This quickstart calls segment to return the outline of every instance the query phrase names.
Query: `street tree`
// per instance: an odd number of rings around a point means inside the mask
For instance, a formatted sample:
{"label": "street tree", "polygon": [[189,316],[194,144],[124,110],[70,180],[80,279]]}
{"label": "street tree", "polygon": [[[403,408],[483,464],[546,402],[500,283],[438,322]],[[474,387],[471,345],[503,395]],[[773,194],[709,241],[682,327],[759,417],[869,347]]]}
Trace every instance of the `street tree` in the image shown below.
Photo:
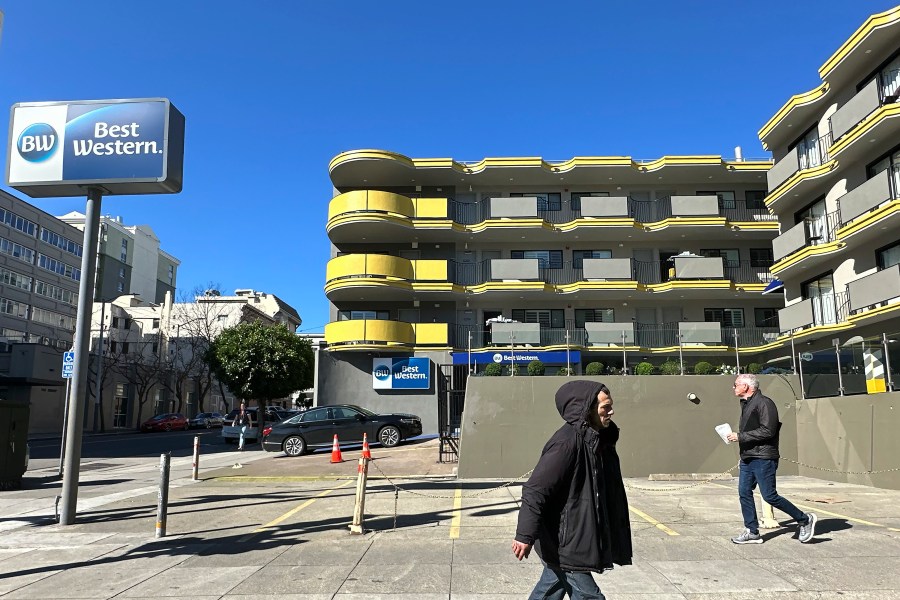
{"label": "street tree", "polygon": [[159,336],[153,335],[147,335],[137,342],[133,342],[126,356],[113,367],[118,374],[122,376],[133,389],[138,408],[136,422],[138,427],[142,421],[142,415],[145,405],[149,399],[152,391],[158,387],[162,387],[167,376],[168,367],[160,349]]}
{"label": "street tree", "polygon": [[259,407],[259,428],[264,427],[266,405],[273,400],[287,397],[292,392],[312,387],[314,374],[314,356],[310,340],[299,337],[283,325],[267,325],[261,322],[245,322],[224,330],[211,342],[206,359],[213,374],[239,398],[245,401],[256,400]]}

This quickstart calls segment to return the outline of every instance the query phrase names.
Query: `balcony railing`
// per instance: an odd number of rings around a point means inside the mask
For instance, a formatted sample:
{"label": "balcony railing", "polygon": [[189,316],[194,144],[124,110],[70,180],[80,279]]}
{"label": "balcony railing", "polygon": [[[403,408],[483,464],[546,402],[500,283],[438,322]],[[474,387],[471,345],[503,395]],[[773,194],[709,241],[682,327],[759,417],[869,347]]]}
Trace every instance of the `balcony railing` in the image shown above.
{"label": "balcony railing", "polygon": [[882,171],[855,188],[849,191],[838,199],[841,225],[845,225],[862,215],[892,199],[900,197],[900,165],[892,165],[890,169]]}

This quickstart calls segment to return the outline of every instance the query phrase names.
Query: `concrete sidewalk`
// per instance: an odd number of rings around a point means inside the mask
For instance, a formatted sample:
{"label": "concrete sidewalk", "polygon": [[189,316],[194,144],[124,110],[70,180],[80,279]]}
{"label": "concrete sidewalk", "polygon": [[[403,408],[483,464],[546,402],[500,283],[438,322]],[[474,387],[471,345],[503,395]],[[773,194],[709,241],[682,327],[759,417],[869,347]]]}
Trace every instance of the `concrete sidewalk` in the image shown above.
{"label": "concrete sidewalk", "polygon": [[[542,568],[535,556],[519,564],[509,551],[518,511],[519,486],[499,487],[505,482],[438,480],[397,481],[400,491],[385,480],[371,480],[366,505],[368,534],[351,537],[347,528],[353,509],[354,481],[338,476],[316,480],[246,481],[230,478],[223,469],[205,473],[207,479],[193,484],[182,477],[170,493],[168,537],[154,541],[156,494],[144,493],[80,510],[78,524],[66,528],[41,520],[0,533],[0,594],[5,598],[224,598],[367,599],[392,598],[465,600],[526,597]],[[635,549],[635,564],[597,577],[609,600],[669,600],[682,599],[883,600],[900,598],[900,492],[786,476],[780,486],[783,494],[820,515],[816,542],[801,546],[791,525],[766,533],[763,545],[735,546],[728,539],[742,528],[734,480],[681,489],[692,483],[628,481]],[[2,514],[10,511],[9,501],[27,503],[33,491],[23,490],[3,497]]]}

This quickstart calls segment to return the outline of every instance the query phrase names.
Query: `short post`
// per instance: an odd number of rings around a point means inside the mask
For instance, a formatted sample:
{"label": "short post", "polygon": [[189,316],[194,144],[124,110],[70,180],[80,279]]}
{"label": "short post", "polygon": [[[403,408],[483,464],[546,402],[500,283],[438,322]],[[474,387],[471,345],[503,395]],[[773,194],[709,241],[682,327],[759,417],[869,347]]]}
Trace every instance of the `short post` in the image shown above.
{"label": "short post", "polygon": [[679,353],[680,375],[684,376],[685,372],[683,358],[683,335],[679,331],[678,335],[679,347]]}
{"label": "short post", "polygon": [[354,514],[352,524],[349,526],[351,534],[365,534],[364,523],[364,514],[365,496],[369,459],[360,456],[358,464],[358,477],[356,490]]}
{"label": "short post", "polygon": [[195,436],[193,446],[192,479],[194,481],[199,481],[199,467],[200,449],[200,445],[199,436]]}
{"label": "short post", "polygon": [[890,362],[889,351],[889,341],[886,333],[882,333],[882,343],[884,351],[886,380],[886,387],[888,392],[893,391],[893,385]]}
{"label": "short post", "polygon": [[168,494],[169,480],[170,462],[171,454],[167,452],[160,455],[160,477],[158,495],[158,502],[155,538],[161,538],[166,536],[166,525]]}
{"label": "short post", "polygon": [[840,342],[839,338],[833,338],[832,341],[835,349],[837,370],[838,377],[839,391],[839,396],[844,396],[844,389],[841,368],[840,346]]}
{"label": "short post", "polygon": [[741,368],[739,352],[739,332],[736,326],[734,329],[734,342],[735,348],[736,370],[739,375],[741,372]]}

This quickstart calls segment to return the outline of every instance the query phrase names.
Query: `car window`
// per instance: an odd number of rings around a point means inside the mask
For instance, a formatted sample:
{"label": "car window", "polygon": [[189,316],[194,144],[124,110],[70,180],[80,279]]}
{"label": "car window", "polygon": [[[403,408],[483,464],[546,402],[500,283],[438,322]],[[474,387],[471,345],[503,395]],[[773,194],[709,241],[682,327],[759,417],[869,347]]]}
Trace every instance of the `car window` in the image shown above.
{"label": "car window", "polygon": [[306,423],[308,422],[323,421],[327,419],[327,410],[323,408],[308,411],[302,415],[302,422]]}
{"label": "car window", "polygon": [[355,418],[358,413],[346,408],[340,407],[335,407],[332,409],[333,413],[333,418],[338,419],[346,419]]}

